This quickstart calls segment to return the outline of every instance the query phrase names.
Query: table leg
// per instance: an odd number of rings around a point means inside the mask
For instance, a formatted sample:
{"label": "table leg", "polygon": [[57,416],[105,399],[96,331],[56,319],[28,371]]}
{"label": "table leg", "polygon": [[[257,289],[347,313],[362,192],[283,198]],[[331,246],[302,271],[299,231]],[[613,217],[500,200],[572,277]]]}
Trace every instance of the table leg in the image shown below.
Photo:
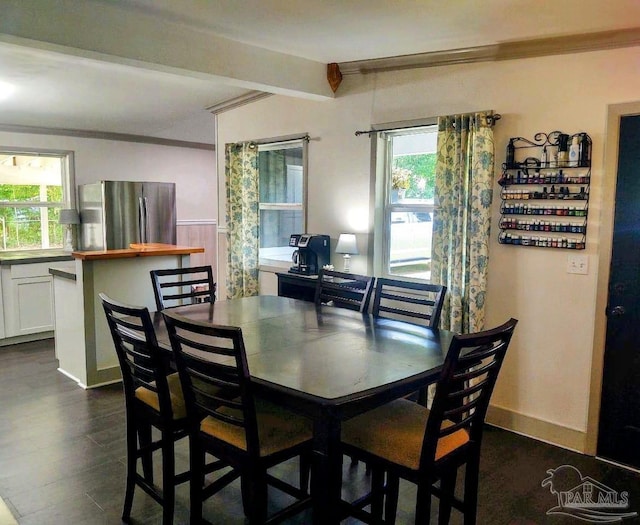
{"label": "table leg", "polygon": [[342,455],[340,445],[341,422],[338,418],[327,413],[324,417],[316,418],[314,425],[314,446],[312,480],[313,510],[313,524],[318,525],[340,524],[340,511],[342,472]]}

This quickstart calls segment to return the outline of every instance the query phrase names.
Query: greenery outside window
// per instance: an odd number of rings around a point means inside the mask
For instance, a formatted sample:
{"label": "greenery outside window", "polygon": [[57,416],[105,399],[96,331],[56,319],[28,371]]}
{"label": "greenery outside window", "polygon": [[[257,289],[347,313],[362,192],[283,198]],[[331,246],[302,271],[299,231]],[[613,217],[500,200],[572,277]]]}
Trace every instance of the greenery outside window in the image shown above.
{"label": "greenery outside window", "polygon": [[259,238],[260,242],[260,258],[263,263],[267,260],[290,261],[294,248],[289,247],[290,234],[305,233],[306,157],[307,144],[304,139],[286,142],[264,144],[258,145],[258,163],[260,200],[259,204],[260,222]]}
{"label": "greenery outside window", "polygon": [[68,152],[36,151],[20,151],[0,149],[0,251],[34,249],[45,249],[62,248],[64,240],[64,227],[59,224],[60,210],[75,205],[72,165],[72,154]]}
{"label": "greenery outside window", "polygon": [[431,244],[434,204],[437,125],[429,125],[395,131],[380,132],[378,141],[383,151],[380,157],[382,165],[378,172],[382,182],[377,185],[379,203],[378,208],[381,218],[377,221],[380,226],[382,241],[375,250],[379,258],[378,273],[385,276],[429,280],[431,276]]}

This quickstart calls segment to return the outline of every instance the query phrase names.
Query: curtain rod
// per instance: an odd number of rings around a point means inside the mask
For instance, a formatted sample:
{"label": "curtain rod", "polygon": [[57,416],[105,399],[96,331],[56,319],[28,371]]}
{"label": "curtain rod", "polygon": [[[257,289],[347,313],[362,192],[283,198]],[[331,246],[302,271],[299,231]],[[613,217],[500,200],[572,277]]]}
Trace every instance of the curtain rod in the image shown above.
{"label": "curtain rod", "polygon": [[243,141],[235,143],[237,144],[251,144],[255,145],[274,144],[303,140],[308,143],[311,140],[309,134],[303,134],[305,135],[288,136],[282,137],[278,137],[266,139]]}
{"label": "curtain rod", "polygon": [[[396,131],[400,130],[417,128],[422,126],[411,125],[407,126],[394,127],[364,131],[360,130],[355,132],[355,136],[368,135],[374,133],[390,131]],[[501,119],[501,115],[497,113],[495,114],[486,116],[488,123],[491,127],[495,125],[497,121]],[[461,115],[475,115],[478,113],[467,113]]]}

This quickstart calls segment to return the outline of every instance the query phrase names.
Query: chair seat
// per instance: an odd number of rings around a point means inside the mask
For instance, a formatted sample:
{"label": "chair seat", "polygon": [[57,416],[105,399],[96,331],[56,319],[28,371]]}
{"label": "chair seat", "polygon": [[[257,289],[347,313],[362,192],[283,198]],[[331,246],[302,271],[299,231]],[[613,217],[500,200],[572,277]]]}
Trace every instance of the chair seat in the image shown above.
{"label": "chair seat", "polygon": [[[342,428],[342,440],[345,444],[353,446],[393,463],[403,466],[412,470],[418,470],[427,421],[429,416],[429,410],[421,405],[405,399],[398,399],[345,422]],[[439,439],[436,451],[436,461],[444,457],[469,442],[469,435],[466,430],[461,429]],[[444,421],[442,427],[445,428],[453,424],[451,421]]]}
{"label": "chair seat", "polygon": [[[256,399],[256,414],[260,447],[260,456],[265,457],[308,441],[312,438],[313,430],[311,421],[305,417],[294,414],[280,407],[263,400]],[[208,416],[201,423],[201,431],[209,435],[232,445],[242,450],[247,450],[246,435],[244,428],[229,424]],[[221,409],[222,412],[232,414],[232,409]]]}
{"label": "chair seat", "polygon": [[[167,381],[169,389],[173,416],[174,420],[182,419],[186,417],[186,408],[182,389],[178,373],[174,373],[167,376]],[[160,408],[158,396],[156,392],[145,387],[138,387],[135,391],[135,397],[139,400],[148,405],[159,412]]]}

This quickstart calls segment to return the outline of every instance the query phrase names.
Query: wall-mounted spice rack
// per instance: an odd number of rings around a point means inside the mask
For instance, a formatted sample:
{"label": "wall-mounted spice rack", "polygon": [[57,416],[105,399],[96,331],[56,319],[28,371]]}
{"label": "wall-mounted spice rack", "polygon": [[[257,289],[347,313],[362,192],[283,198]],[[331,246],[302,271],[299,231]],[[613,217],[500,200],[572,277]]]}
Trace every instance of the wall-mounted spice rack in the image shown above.
{"label": "wall-mounted spice rack", "polygon": [[508,143],[506,162],[502,165],[501,188],[501,210],[499,243],[504,244],[550,248],[585,249],[591,172],[591,138],[585,133],[570,135],[557,131],[549,133],[536,133],[533,141],[522,137],[511,138]]}

